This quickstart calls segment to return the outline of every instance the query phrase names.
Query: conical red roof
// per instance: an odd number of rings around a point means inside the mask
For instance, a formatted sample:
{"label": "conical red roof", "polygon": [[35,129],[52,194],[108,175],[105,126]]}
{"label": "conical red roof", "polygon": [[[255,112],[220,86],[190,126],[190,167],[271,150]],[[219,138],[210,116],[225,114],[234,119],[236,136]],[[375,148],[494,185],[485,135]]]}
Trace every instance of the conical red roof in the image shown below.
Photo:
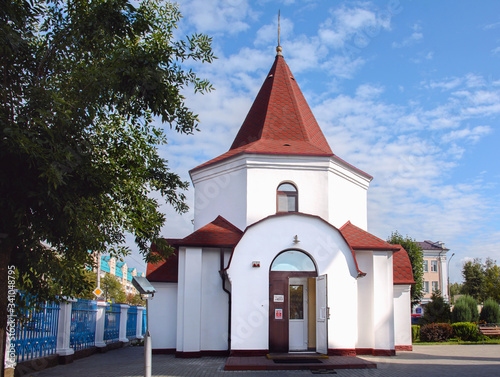
{"label": "conical red roof", "polygon": [[218,157],[199,166],[193,170],[218,162],[241,153],[325,156],[334,156],[300,89],[282,55],[278,54],[273,65],[262,86],[229,151]]}

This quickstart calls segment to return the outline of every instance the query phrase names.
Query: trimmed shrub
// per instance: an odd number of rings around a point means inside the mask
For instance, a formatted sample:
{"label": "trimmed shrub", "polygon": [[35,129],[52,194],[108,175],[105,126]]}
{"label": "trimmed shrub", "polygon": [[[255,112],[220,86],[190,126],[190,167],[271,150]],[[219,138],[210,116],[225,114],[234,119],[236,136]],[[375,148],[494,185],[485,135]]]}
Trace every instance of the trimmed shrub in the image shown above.
{"label": "trimmed shrub", "polygon": [[471,319],[468,321],[462,321],[465,322],[472,322],[477,323],[479,320],[479,314],[478,309],[477,302],[472,296],[468,295],[464,295],[457,300],[456,304],[463,302],[467,304],[471,312]]}
{"label": "trimmed shrub", "polygon": [[480,334],[477,327],[474,323],[466,322],[459,322],[452,324],[453,331],[456,337],[463,341],[476,341],[480,339]]}
{"label": "trimmed shrub", "polygon": [[411,326],[412,330],[412,341],[414,342],[418,340],[419,340],[420,336],[420,326],[418,325],[413,325]]}
{"label": "trimmed shrub", "polygon": [[444,323],[435,323],[431,324],[425,325],[420,328],[420,340],[424,342],[442,342],[446,341],[453,336],[453,330],[450,324]]}
{"label": "trimmed shrub", "polygon": [[457,302],[454,307],[452,313],[452,322],[455,323],[471,322],[472,318],[472,314],[470,309],[466,302],[461,301],[457,301]]}
{"label": "trimmed shrub", "polygon": [[481,309],[480,320],[481,322],[490,323],[500,323],[500,307],[498,303],[494,300],[492,299],[488,299],[484,302],[483,307],[482,311]]}

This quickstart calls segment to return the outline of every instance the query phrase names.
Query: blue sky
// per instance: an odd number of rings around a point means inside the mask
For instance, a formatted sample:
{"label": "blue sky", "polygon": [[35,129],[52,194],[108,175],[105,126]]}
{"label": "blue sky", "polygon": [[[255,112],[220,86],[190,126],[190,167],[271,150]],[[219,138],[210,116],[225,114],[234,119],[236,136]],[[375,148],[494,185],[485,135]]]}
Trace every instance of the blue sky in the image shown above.
{"label": "blue sky", "polygon": [[[192,136],[178,135],[167,129],[170,143],[160,150],[172,169],[188,181],[190,169],[228,150],[274,60],[277,37],[277,12],[281,10],[281,42],[284,56],[307,100],[334,153],[374,177],[368,192],[369,231],[384,240],[395,230],[418,240],[443,241],[456,254],[450,262],[451,281],[461,281],[461,265],[469,258],[490,258],[500,261],[500,69],[500,1],[354,1],[188,0],[178,2],[184,17],[179,25],[179,36],[200,32],[213,36],[213,49],[218,58],[212,65],[192,65],[193,69],[212,82],[216,90],[208,95],[196,95],[186,90],[187,101],[200,117],[200,132]],[[168,220],[163,232],[164,237],[184,237],[192,231],[193,211],[180,216],[165,205]],[[143,272],[144,266],[135,252],[127,261]],[[193,190],[188,192],[188,205],[193,206]]]}

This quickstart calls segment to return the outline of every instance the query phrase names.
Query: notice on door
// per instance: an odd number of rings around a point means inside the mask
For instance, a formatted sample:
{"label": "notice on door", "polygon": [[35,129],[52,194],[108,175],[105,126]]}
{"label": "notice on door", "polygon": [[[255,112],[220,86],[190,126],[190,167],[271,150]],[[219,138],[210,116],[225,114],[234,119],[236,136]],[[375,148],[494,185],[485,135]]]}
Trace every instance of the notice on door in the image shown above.
{"label": "notice on door", "polygon": [[276,302],[284,302],[284,295],[274,295],[273,301]]}
{"label": "notice on door", "polygon": [[283,311],[283,309],[275,309],[275,319],[281,319],[279,320],[283,319],[282,313]]}

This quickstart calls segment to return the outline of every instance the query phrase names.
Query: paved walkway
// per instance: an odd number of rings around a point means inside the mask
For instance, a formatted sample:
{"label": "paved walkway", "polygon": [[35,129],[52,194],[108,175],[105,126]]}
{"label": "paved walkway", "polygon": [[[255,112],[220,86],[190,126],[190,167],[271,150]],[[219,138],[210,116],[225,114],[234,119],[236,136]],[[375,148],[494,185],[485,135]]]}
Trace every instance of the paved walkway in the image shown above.
{"label": "paved walkway", "polygon": [[[389,377],[396,376],[421,377],[437,376],[446,377],[469,376],[500,376],[500,345],[468,345],[438,346],[415,346],[413,352],[400,352],[394,357],[381,357],[363,356],[363,358],[377,363],[377,369],[353,370],[336,370],[336,376],[343,377]],[[116,377],[143,377],[143,347],[128,347],[101,354],[95,354],[67,365],[61,365],[26,375],[36,377],[66,377],[71,376]],[[201,376],[205,377],[218,376],[260,376],[264,377],[277,376],[311,376],[315,375],[310,371],[247,371],[231,372],[223,370],[226,357],[207,357],[196,359],[177,359],[172,355],[153,355],[153,377],[164,377]]]}

